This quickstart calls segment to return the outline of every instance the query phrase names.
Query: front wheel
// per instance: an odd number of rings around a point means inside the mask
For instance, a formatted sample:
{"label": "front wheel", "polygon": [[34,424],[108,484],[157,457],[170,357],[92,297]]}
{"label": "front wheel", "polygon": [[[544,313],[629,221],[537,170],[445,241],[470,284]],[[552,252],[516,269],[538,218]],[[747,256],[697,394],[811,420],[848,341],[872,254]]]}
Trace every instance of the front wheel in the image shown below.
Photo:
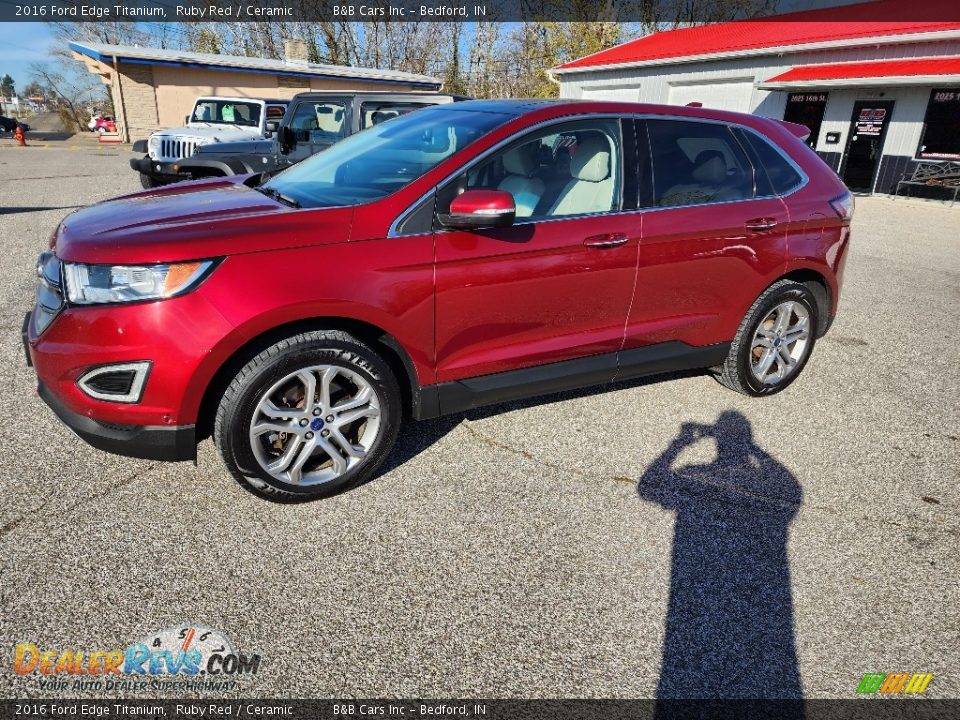
{"label": "front wheel", "polygon": [[737,332],[725,363],[716,370],[717,380],[731,389],[752,396],[772,395],[788,387],[799,375],[805,366],[814,347],[818,326],[817,305],[812,293],[804,285],[788,280],[781,280],[769,287],[754,303],[748,311]]}
{"label": "front wheel", "polygon": [[355,486],[371,478],[389,454],[396,438],[402,413],[400,390],[388,365],[376,352],[349,334],[338,331],[305,332],[274,344],[255,357],[236,375],[219,405],[213,437],[229,471],[242,486],[262,497],[278,501],[302,501],[327,497]]}

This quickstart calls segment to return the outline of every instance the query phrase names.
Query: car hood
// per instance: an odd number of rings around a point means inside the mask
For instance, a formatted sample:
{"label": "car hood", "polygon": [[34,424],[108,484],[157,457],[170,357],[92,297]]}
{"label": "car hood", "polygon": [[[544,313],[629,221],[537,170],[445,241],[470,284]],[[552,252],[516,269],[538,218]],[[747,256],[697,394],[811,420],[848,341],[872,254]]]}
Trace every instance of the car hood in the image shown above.
{"label": "car hood", "polygon": [[164,188],[127,195],[76,211],[63,221],[52,240],[53,250],[65,261],[106,264],[156,263],[189,260],[348,241],[353,208],[339,208],[298,210],[282,204],[245,185],[243,176],[172,185]]}
{"label": "car hood", "polygon": [[198,123],[187,127],[166,130],[156,133],[155,136],[179,139],[186,138],[201,138],[224,142],[247,139],[260,136],[260,128],[232,125]]}

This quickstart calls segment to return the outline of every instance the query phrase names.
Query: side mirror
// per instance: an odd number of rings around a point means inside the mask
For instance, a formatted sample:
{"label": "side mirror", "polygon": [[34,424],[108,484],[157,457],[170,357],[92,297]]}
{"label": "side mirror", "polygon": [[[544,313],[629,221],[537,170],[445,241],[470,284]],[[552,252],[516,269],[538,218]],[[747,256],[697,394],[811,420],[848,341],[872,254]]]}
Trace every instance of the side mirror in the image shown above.
{"label": "side mirror", "polygon": [[509,226],[513,224],[516,213],[515,201],[509,191],[474,189],[465,191],[453,200],[448,214],[439,214],[438,218],[441,224],[449,228],[465,230],[473,230]]}
{"label": "side mirror", "polygon": [[188,115],[184,117],[184,124],[188,126],[191,121],[191,117],[192,116]]}
{"label": "side mirror", "polygon": [[289,126],[284,126],[279,128],[279,140],[282,152],[287,153],[291,151],[296,145],[296,138],[293,132]]}

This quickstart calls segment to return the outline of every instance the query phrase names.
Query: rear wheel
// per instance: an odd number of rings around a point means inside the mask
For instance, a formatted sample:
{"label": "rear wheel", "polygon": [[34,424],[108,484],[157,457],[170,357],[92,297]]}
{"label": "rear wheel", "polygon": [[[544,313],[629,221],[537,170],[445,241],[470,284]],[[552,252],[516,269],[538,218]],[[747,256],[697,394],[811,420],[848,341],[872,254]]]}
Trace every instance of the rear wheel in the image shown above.
{"label": "rear wheel", "polygon": [[804,285],[788,280],[781,280],[769,287],[753,304],[742,322],[724,364],[716,369],[718,380],[727,387],[742,393],[754,396],[772,395],[788,387],[800,374],[809,358],[814,346],[818,327],[817,305],[812,293]]}
{"label": "rear wheel", "polygon": [[219,405],[213,437],[231,474],[247,489],[261,496],[280,501],[301,501],[326,497],[358,485],[374,475],[394,444],[401,416],[401,398],[398,385],[386,362],[373,350],[349,334],[340,331],[306,332],[281,341],[256,356],[236,375]]}

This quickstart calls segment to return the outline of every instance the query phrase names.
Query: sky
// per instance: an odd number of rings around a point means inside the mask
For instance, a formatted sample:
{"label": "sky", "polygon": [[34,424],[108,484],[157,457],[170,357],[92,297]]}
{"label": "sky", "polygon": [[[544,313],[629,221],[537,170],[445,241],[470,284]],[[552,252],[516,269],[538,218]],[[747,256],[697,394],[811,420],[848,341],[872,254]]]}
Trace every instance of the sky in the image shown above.
{"label": "sky", "polygon": [[18,89],[26,86],[31,80],[29,69],[30,63],[48,60],[47,48],[54,42],[52,36],[47,26],[43,23],[18,23],[0,23],[0,77],[7,73],[12,76]]}

